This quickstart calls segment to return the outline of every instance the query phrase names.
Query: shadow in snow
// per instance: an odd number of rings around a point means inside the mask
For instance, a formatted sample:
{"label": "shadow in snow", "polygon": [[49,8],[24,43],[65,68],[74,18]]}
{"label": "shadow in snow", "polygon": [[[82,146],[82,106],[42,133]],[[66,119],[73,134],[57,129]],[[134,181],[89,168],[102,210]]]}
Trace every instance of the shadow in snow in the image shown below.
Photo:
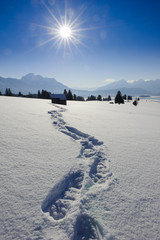
{"label": "shadow in snow", "polygon": [[95,157],[94,161],[91,166],[90,169],[89,175],[91,178],[95,183],[97,182],[101,183],[106,181],[106,180],[112,176],[112,174],[109,170],[109,169],[106,165],[106,160],[104,156],[103,158],[103,153],[99,152],[98,153],[96,157]]}
{"label": "shadow in snow", "polygon": [[74,230],[74,235],[73,240],[88,240],[93,239],[98,240],[102,239],[102,230],[97,222],[91,217],[86,214],[81,214],[83,215],[79,215],[77,218]]}
{"label": "shadow in snow", "polygon": [[80,189],[81,189],[84,176],[84,174],[82,170],[78,170],[75,172],[71,172],[63,179],[56,185],[55,185],[46,198],[42,204],[42,210],[45,212],[49,212],[50,216],[51,216],[56,220],[58,220],[64,218],[70,208],[70,203],[75,200],[77,195],[78,195]]}

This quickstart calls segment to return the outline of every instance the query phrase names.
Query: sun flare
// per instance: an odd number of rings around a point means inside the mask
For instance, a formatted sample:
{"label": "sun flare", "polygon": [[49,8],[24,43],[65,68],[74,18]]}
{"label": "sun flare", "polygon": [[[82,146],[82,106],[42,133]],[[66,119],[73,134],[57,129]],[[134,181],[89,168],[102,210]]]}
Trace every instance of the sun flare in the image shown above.
{"label": "sun flare", "polygon": [[71,38],[72,34],[72,30],[70,26],[64,25],[60,27],[59,32],[61,38],[63,39],[67,39]]}
{"label": "sun flare", "polygon": [[48,26],[40,25],[38,26],[46,30],[46,35],[50,36],[51,37],[47,40],[39,44],[39,47],[50,42],[54,42],[52,44],[57,46],[57,52],[63,45],[64,49],[64,53],[68,48],[71,53],[72,51],[72,45],[77,48],[79,44],[80,45],[86,46],[82,41],[83,38],[84,40],[84,36],[83,32],[86,31],[90,30],[90,28],[83,28],[81,27],[84,22],[81,22],[80,19],[86,8],[82,9],[82,10],[79,14],[79,15],[74,14],[74,11],[71,11],[70,7],[68,10],[67,6],[67,0],[65,2],[65,10],[63,15],[62,15],[59,10],[59,16],[56,16],[46,4],[43,0],[42,2],[43,4],[47,10],[50,15],[51,19],[48,18],[49,22]]}

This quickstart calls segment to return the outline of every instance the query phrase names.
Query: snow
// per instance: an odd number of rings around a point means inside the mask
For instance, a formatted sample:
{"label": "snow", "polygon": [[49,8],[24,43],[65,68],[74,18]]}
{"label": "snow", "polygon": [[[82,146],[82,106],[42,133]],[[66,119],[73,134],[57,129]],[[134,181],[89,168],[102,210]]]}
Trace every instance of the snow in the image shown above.
{"label": "snow", "polygon": [[17,98],[0,96],[0,117],[1,121],[0,130],[1,134],[0,153],[0,175],[1,203],[0,207],[1,219],[0,239],[43,239],[66,240],[91,239],[124,240],[133,239],[137,240],[148,239],[158,240],[160,235],[160,216],[159,212],[160,192],[160,179],[159,174],[160,164],[159,160],[160,132],[159,124],[160,116],[160,101],[152,99],[140,101],[137,107],[127,101],[124,105],[110,104],[106,102],[75,102],[69,101],[67,106],[54,105],[48,100]]}

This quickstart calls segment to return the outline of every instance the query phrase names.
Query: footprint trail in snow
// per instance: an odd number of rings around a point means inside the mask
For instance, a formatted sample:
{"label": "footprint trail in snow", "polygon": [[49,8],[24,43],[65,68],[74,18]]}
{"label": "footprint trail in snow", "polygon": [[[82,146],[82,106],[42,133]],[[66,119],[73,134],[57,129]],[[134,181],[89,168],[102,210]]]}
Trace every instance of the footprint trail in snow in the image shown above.
{"label": "footprint trail in snow", "polygon": [[77,160],[79,163],[78,169],[73,169],[56,185],[52,189],[42,204],[42,208],[43,212],[48,212],[52,216],[55,221],[61,220],[66,218],[73,214],[76,214],[76,221],[74,225],[74,234],[73,239],[103,239],[103,234],[101,229],[99,225],[93,218],[86,214],[85,203],[84,199],[91,193],[93,188],[95,195],[95,191],[99,191],[101,187],[107,189],[109,185],[113,182],[113,178],[112,174],[109,169],[108,162],[107,158],[103,151],[104,147],[105,147],[102,141],[100,141],[94,137],[82,132],[77,129],[67,125],[67,124],[63,119],[62,114],[65,110],[64,108],[57,106],[57,110],[55,110],[48,112],[52,117],[54,126],[61,132],[69,136],[74,140],[79,142],[81,146],[80,152],[78,156],[77,155]]}

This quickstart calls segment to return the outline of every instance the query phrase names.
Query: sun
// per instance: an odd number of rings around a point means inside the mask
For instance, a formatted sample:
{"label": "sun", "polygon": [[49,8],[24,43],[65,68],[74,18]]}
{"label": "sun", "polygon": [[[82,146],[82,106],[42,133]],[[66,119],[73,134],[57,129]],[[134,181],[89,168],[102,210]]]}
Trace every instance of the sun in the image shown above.
{"label": "sun", "polygon": [[59,29],[59,33],[61,38],[64,39],[70,39],[72,36],[72,30],[70,26],[66,25],[62,25]]}
{"label": "sun", "polygon": [[84,31],[87,31],[91,29],[87,28],[83,28],[82,26],[83,22],[79,20],[86,9],[86,8],[82,9],[79,15],[74,14],[74,10],[73,13],[70,8],[68,10],[67,5],[67,0],[65,0],[65,10],[63,15],[59,10],[59,17],[54,14],[50,8],[46,5],[45,1],[42,1],[43,6],[44,5],[48,12],[50,17],[47,22],[50,23],[46,26],[42,25],[37,25],[40,27],[46,30],[45,36],[46,35],[50,36],[51,37],[45,40],[47,41],[41,42],[40,42],[38,47],[40,47],[50,42],[54,43],[53,44],[52,46],[56,46],[56,51],[57,51],[62,47],[64,48],[64,52],[68,50],[70,51],[68,52],[72,52],[72,45],[78,49],[78,45],[82,45],[86,47],[82,40],[84,39]]}

